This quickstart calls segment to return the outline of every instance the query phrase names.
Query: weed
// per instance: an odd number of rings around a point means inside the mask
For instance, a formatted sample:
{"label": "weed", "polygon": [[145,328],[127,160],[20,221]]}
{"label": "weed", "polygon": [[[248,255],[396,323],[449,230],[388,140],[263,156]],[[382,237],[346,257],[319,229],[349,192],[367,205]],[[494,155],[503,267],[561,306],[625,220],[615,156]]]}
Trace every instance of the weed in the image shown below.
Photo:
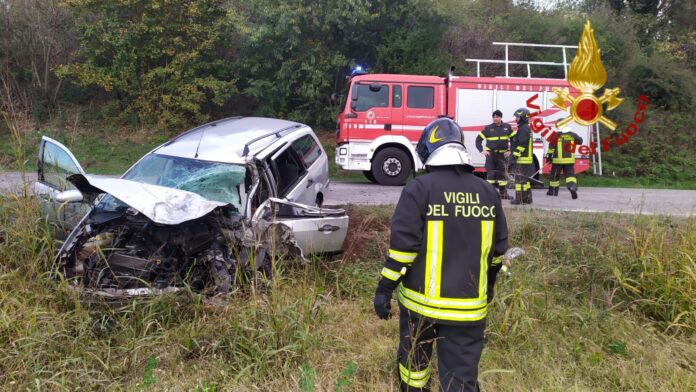
{"label": "weed", "polygon": [[303,363],[300,369],[300,376],[299,387],[302,392],[311,392],[315,389],[316,370],[306,363]]}

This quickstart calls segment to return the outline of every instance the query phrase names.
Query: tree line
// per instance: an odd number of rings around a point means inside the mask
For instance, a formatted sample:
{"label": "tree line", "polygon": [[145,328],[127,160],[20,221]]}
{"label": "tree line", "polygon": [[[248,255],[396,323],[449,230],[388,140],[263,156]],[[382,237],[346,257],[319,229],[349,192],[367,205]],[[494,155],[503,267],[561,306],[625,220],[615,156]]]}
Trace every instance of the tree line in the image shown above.
{"label": "tree line", "polygon": [[[249,114],[288,118],[329,130],[340,107],[330,96],[344,93],[347,73],[358,63],[372,72],[445,75],[451,64],[461,76],[475,74],[474,65],[465,62],[465,58],[503,58],[502,49],[491,45],[493,41],[522,42],[577,45],[584,20],[591,20],[608,75],[607,87],[620,86],[628,102],[611,114],[622,123],[629,123],[633,114],[630,102],[642,94],[650,96],[649,128],[634,145],[659,143],[678,156],[678,133],[693,124],[696,80],[696,3],[686,0],[561,0],[551,9],[542,9],[532,0],[164,0],[1,0],[0,5],[0,106],[3,111],[23,111],[39,122],[49,119],[58,108],[90,104],[115,121],[179,130],[211,118]],[[521,48],[511,52],[511,58],[560,62],[559,54],[533,48]],[[502,74],[497,65],[482,66],[482,72],[491,76]],[[535,72],[551,76],[554,70],[540,69]],[[526,76],[526,70],[513,68],[513,72]]]}

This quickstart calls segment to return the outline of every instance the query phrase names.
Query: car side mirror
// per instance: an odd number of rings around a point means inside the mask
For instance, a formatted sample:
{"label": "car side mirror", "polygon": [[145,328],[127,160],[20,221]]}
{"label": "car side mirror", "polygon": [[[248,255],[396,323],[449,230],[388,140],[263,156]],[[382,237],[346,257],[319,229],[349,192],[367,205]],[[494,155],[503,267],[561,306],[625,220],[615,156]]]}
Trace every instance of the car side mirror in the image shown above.
{"label": "car side mirror", "polygon": [[83,201],[83,196],[81,192],[77,190],[68,190],[58,193],[56,196],[56,200],[61,203],[75,203]]}

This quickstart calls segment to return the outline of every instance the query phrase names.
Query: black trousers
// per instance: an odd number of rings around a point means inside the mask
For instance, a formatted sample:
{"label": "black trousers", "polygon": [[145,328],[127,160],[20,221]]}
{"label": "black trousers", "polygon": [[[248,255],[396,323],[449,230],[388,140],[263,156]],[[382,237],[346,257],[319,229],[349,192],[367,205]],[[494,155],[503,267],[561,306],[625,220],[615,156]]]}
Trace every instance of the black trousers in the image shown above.
{"label": "black trousers", "polygon": [[495,152],[491,151],[485,162],[485,168],[487,171],[487,181],[491,184],[495,186],[503,186],[507,185],[506,170],[506,160],[503,153]]}
{"label": "black trousers", "polygon": [[483,348],[484,340],[485,321],[472,325],[450,325],[432,323],[416,316],[400,305],[400,342],[397,355],[399,371],[401,391],[430,391],[430,383],[431,369],[430,362],[433,350],[433,344],[437,341],[438,370],[441,392],[462,392],[479,391],[477,380],[478,374],[478,366]]}
{"label": "black trousers", "polygon": [[530,178],[535,172],[535,167],[533,163],[527,164],[516,164],[513,170],[512,170],[515,175],[515,190],[519,192],[522,191],[527,191],[531,189]]}
{"label": "black trousers", "polygon": [[562,172],[565,176],[566,184],[570,189],[572,183],[576,188],[577,184],[577,180],[575,176],[574,164],[553,164],[550,174],[550,187],[556,187],[556,188],[560,186],[560,180]]}

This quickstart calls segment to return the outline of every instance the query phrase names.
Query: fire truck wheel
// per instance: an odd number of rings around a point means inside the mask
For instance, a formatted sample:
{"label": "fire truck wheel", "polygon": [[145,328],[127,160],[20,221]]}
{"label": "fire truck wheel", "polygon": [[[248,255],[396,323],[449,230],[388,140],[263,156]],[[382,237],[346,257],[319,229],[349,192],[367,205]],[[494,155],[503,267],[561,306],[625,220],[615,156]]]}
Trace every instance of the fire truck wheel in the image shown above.
{"label": "fire truck wheel", "polygon": [[373,183],[377,183],[377,181],[372,173],[372,171],[367,170],[362,172],[367,179],[371,182]]}
{"label": "fire truck wheel", "polygon": [[409,156],[403,150],[396,148],[385,148],[377,153],[373,159],[372,164],[372,174],[378,184],[385,185],[401,185],[405,184],[412,170],[412,165]]}

